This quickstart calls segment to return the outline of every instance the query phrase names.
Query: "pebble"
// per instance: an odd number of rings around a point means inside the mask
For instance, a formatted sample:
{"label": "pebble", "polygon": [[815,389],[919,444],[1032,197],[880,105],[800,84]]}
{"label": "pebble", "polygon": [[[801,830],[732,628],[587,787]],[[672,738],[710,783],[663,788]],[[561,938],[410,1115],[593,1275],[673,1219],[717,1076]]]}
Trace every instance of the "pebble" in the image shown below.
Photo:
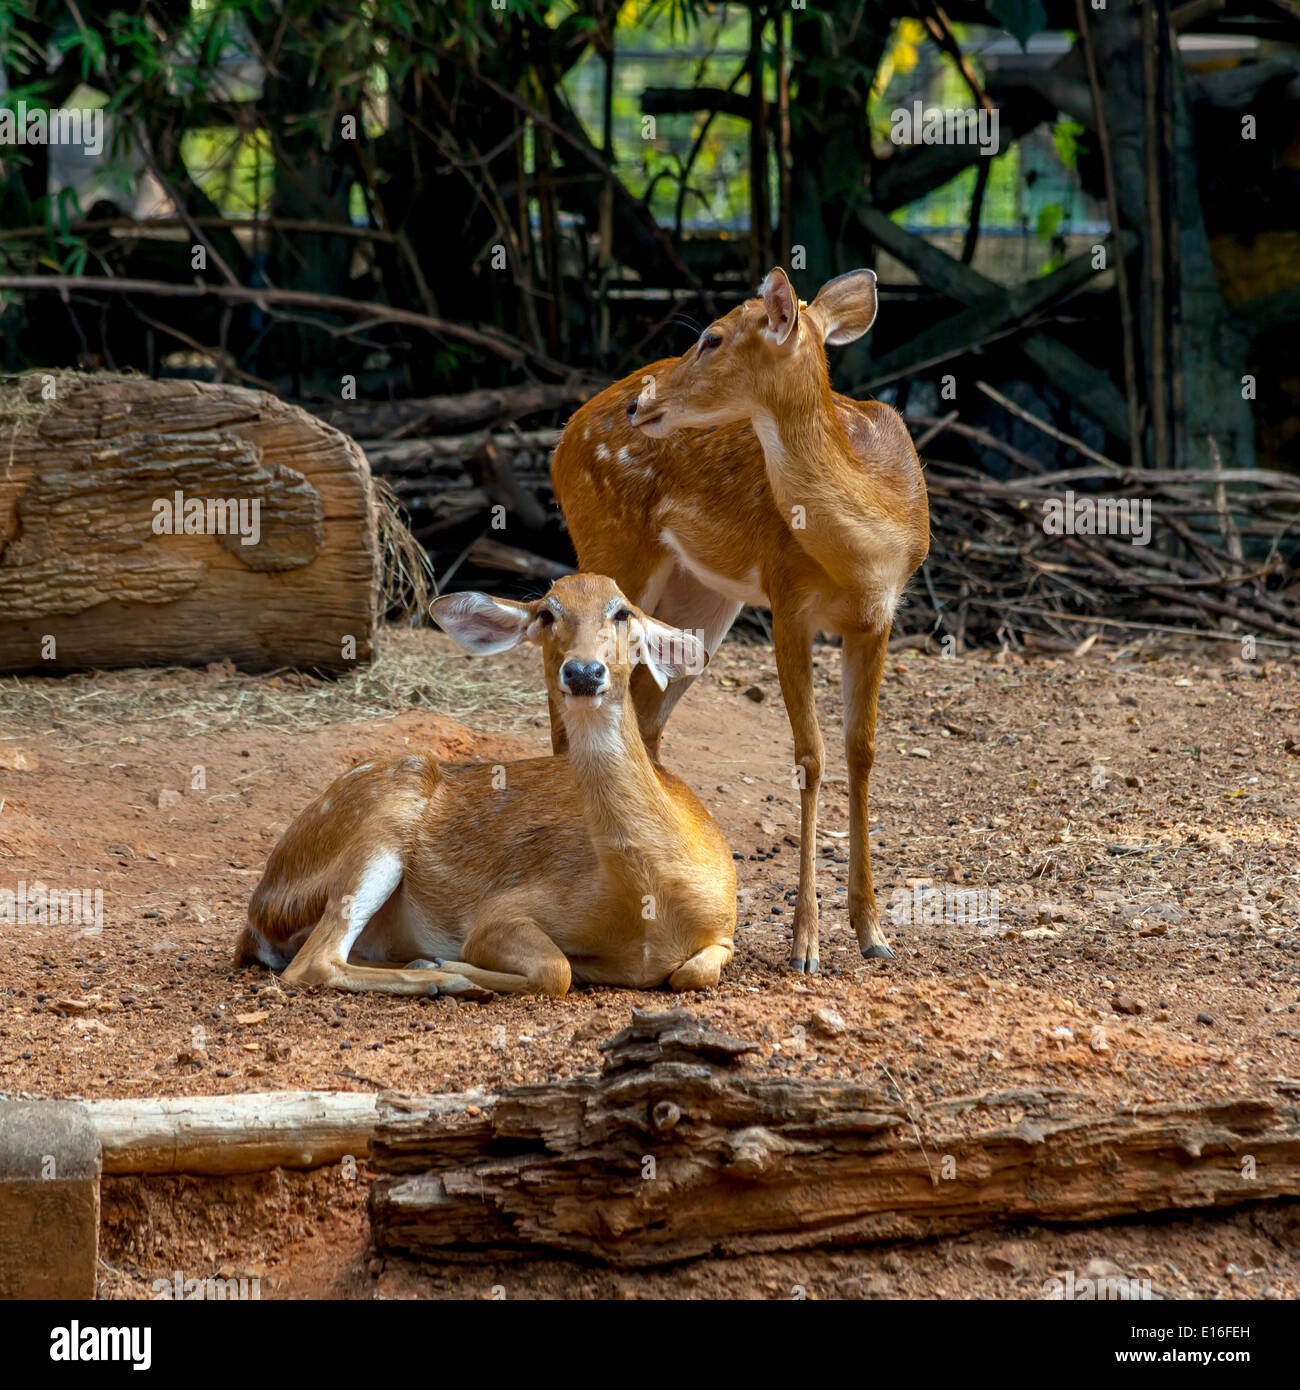
{"label": "pebble", "polygon": [[820,1007],[813,1010],[811,1016],[811,1024],[814,1030],[825,1037],[837,1037],[847,1031],[847,1025],[844,1019],[836,1010],[826,1007]]}

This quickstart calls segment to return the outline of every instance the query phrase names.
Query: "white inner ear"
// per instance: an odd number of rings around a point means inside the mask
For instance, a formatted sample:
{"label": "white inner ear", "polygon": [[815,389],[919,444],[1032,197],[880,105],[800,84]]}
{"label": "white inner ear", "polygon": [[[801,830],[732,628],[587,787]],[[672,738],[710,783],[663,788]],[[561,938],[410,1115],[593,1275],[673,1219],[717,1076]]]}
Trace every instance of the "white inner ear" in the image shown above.
{"label": "white inner ear", "polygon": [[503,602],[480,592],[465,592],[436,600],[430,612],[435,621],[462,646],[477,654],[491,654],[507,650],[517,645],[526,634],[530,620],[529,609]]}
{"label": "white inner ear", "polygon": [[798,317],[798,309],[792,305],[792,312],[785,314],[774,324],[769,313],[768,331],[776,345],[780,346],[786,343],[797,325]]}
{"label": "white inner ear", "polygon": [[[779,346],[787,342],[798,323],[799,311],[798,301],[787,279],[784,287],[785,293],[769,302],[767,288],[773,273],[769,273],[759,291],[762,298],[768,321],[767,330],[775,344]],[[781,308],[781,317],[773,323],[773,307]]]}
{"label": "white inner ear", "polygon": [[875,313],[871,318],[862,328],[850,325],[845,326],[834,324],[829,325],[824,338],[825,346],[839,346],[855,341],[869,331],[874,321]]}
{"label": "white inner ear", "polygon": [[633,659],[645,665],[660,690],[664,690],[670,681],[688,674],[699,674],[707,663],[703,645],[695,635],[648,618],[644,623],[633,620],[631,635],[631,652]]}
{"label": "white inner ear", "polygon": [[859,302],[841,305],[838,313],[834,301],[834,296],[827,295],[829,303],[819,306],[820,294],[811,307],[815,313],[820,309],[819,316],[824,324],[823,342],[827,346],[838,346],[850,343],[865,335],[873,325],[878,312],[878,300],[876,296],[877,279],[874,272],[867,271],[860,278],[868,283],[855,289],[855,295],[866,296],[868,286],[873,297],[869,318]]}

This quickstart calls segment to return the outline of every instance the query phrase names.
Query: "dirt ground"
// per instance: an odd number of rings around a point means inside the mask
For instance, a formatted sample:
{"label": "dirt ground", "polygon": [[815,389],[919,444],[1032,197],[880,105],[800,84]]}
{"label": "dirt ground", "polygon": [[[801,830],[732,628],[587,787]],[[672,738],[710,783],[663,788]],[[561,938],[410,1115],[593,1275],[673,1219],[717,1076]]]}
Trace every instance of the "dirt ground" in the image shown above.
{"label": "dirt ground", "polygon": [[[1257,1094],[1295,1103],[1300,1063],[1300,661],[1147,640],[1071,658],[979,653],[949,659],[901,650],[888,663],[872,785],[873,865],[896,962],[863,962],[846,924],[847,826],[837,652],[818,650],[818,692],[829,755],[819,842],[823,974],[806,980],[785,970],[799,828],[789,738],[770,648],[731,640],[675,713],[664,756],[708,804],[741,862],[737,953],[720,986],[687,1001],[707,1023],[761,1044],[753,1066],[792,1075],[874,1079],[913,1104],[1005,1088],[1062,1088],[1113,1105]],[[579,989],[562,1001],[502,997],[483,1004],[286,991],[265,971],[231,969],[229,952],[268,852],[296,812],[334,777],[375,752],[425,747],[446,758],[505,758],[549,751],[539,658],[529,651],[474,661],[431,632],[390,631],[378,667],[332,686],[292,674],[254,678],[226,668],[6,681],[0,688],[0,888],[103,889],[103,931],[14,921],[0,975],[0,1091],[20,1097],[124,1097],[307,1088],[426,1092],[533,1082],[599,1066],[598,1044],[640,1007],[669,1007],[667,994]],[[366,1258],[363,1186],[331,1171],[219,1182],[105,1180],[103,1295],[136,1297],[173,1271],[256,1275],[266,1296],[577,1296],[1040,1297],[1052,1272],[1116,1267],[1166,1297],[1296,1297],[1300,1292],[1300,1206],[1065,1231],[1029,1227],[890,1249],[708,1261],[648,1275],[617,1275],[566,1262],[424,1267]],[[828,1038],[811,1025],[815,1008],[838,1011],[846,1029]],[[896,920],[901,889],[922,920]]]}

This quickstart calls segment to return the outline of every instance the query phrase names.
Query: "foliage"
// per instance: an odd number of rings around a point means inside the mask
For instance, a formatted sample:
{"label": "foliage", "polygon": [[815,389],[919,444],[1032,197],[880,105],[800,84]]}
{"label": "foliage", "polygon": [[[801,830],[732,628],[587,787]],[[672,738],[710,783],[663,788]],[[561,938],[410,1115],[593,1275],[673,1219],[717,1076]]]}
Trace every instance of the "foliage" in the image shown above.
{"label": "foliage", "polygon": [[1032,37],[1047,28],[1047,15],[1041,0],[989,0],[988,8],[995,20],[1025,48]]}

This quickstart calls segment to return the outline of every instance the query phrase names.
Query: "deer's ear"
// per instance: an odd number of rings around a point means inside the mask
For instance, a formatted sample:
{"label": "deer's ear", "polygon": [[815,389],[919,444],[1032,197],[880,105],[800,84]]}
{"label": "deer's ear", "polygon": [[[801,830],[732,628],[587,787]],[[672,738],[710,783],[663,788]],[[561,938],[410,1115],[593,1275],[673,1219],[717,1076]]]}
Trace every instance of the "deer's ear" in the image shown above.
{"label": "deer's ear", "polygon": [[524,639],[534,614],[533,605],[493,597],[483,593],[471,591],[441,596],[431,602],[430,614],[443,630],[466,649],[477,654],[490,654],[510,649]]}
{"label": "deer's ear", "polygon": [[799,311],[798,300],[784,271],[779,267],[775,267],[768,273],[758,291],[767,315],[769,332],[777,346],[784,345],[790,338],[797,325]]}
{"label": "deer's ear", "polygon": [[701,673],[708,664],[709,656],[703,643],[696,635],[640,614],[632,623],[630,647],[632,660],[645,666],[661,691],[672,680]]}
{"label": "deer's ear", "polygon": [[819,324],[825,345],[834,346],[847,344],[863,336],[871,327],[877,312],[877,284],[874,270],[858,269],[837,277],[824,285],[807,311]]}

